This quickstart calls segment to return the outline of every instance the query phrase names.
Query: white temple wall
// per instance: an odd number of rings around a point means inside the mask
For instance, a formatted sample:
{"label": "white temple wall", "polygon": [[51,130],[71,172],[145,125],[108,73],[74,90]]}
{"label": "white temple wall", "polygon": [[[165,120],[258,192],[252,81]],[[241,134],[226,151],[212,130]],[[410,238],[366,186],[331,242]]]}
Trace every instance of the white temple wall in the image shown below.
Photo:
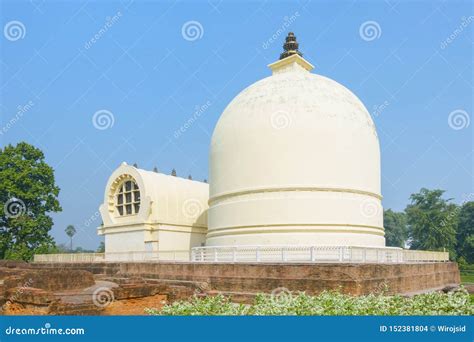
{"label": "white temple wall", "polygon": [[177,227],[165,226],[165,230],[160,230],[158,234],[159,238],[159,251],[185,250],[189,250],[193,247],[198,247],[202,246],[205,242],[206,238],[206,229],[202,229],[201,231],[189,232],[189,227],[184,231],[173,231]]}
{"label": "white temple wall", "polygon": [[145,236],[145,231],[141,230],[142,231],[132,231],[116,233],[105,234],[105,253],[111,253],[120,252],[145,251],[145,242],[144,244]]}

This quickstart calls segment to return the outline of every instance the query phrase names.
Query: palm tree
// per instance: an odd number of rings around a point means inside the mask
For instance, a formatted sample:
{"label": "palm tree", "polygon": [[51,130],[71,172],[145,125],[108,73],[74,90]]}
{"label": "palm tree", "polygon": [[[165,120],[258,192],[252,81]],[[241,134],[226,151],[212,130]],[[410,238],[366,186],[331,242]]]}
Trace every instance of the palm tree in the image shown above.
{"label": "palm tree", "polygon": [[70,249],[72,252],[72,241],[74,234],[75,236],[76,231],[75,227],[72,225],[68,225],[66,229],[65,230],[66,234],[69,236],[70,240]]}

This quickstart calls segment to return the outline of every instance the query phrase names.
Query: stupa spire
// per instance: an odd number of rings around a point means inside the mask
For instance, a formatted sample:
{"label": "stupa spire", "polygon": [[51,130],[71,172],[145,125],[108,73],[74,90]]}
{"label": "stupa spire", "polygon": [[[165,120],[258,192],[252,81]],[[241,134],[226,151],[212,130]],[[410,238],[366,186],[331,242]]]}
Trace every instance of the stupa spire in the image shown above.
{"label": "stupa spire", "polygon": [[280,60],[281,60],[295,54],[297,54],[302,57],[304,55],[298,50],[299,46],[298,42],[296,41],[296,37],[293,32],[289,32],[287,36],[283,45],[284,52],[280,54]]}
{"label": "stupa spire", "polygon": [[283,72],[291,72],[310,71],[315,67],[304,58],[303,59],[303,54],[299,50],[299,45],[293,32],[289,32],[287,36],[283,45],[284,52],[280,54],[279,60],[275,62],[268,65],[274,75]]}

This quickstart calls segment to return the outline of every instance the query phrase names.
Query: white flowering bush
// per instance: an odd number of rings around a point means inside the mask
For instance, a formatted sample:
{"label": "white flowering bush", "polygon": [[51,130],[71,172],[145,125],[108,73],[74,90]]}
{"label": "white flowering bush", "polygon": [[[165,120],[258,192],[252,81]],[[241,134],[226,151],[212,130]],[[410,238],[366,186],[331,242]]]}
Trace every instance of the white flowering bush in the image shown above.
{"label": "white flowering bush", "polygon": [[204,297],[195,297],[188,301],[179,301],[164,306],[161,310],[153,309],[146,309],[147,313],[154,315],[474,315],[474,307],[467,291],[463,288],[447,293],[435,292],[407,297],[398,295],[392,296],[381,294],[374,294],[363,296],[353,296],[334,291],[325,291],[316,296],[310,296],[300,292],[286,296],[285,301],[277,300],[269,294],[258,294],[252,305],[248,305],[232,303],[230,298],[221,295]]}

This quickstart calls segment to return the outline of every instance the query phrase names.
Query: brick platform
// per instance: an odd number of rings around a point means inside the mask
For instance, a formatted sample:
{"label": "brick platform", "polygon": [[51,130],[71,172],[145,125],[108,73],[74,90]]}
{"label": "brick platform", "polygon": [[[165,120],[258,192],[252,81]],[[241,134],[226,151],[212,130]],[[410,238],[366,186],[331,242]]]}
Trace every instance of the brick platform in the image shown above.
{"label": "brick platform", "polygon": [[284,287],[292,291],[305,291],[309,294],[316,294],[326,289],[339,289],[343,292],[358,295],[367,294],[379,291],[384,288],[385,283],[388,287],[388,293],[410,294],[459,285],[460,277],[457,264],[451,262],[441,263],[365,264],[271,264],[261,263],[249,264],[237,263],[233,264],[211,263],[163,262],[121,263],[102,263],[31,263],[32,268],[77,269],[85,270],[95,274],[119,277],[137,277],[178,282],[198,282],[206,284],[206,290],[228,293],[245,293],[270,292],[277,287]]}

